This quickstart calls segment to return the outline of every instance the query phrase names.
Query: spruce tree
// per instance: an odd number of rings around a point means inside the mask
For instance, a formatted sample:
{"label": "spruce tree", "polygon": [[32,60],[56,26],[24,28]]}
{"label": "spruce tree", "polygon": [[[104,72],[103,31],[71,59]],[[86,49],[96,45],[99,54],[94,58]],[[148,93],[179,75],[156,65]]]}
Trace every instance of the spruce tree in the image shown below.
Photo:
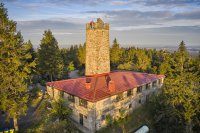
{"label": "spruce tree", "polygon": [[143,71],[147,70],[147,69],[150,65],[150,60],[147,55],[146,55],[144,50],[140,50],[138,49],[135,55],[135,57],[133,61],[134,67],[135,70],[139,71]]}
{"label": "spruce tree", "polygon": [[60,51],[58,45],[57,41],[50,30],[46,30],[48,31],[44,31],[43,38],[42,38],[40,46],[38,50],[38,54],[37,63],[39,71],[40,74],[43,75],[47,76],[50,81],[52,81],[59,77],[62,73],[63,67],[63,60],[62,60]]}
{"label": "spruce tree", "polygon": [[31,56],[32,57],[26,60],[28,64],[29,63],[30,63],[34,64],[32,68],[31,67],[31,72],[29,78],[29,84],[31,84],[35,74],[36,74],[36,70],[35,65],[36,65],[35,61],[36,57],[36,53],[30,40],[27,40],[29,41],[25,43],[25,44],[27,48],[27,54],[28,52]]}
{"label": "spruce tree", "polygon": [[30,53],[32,58],[26,61],[31,62],[33,62],[34,61],[36,57],[36,53],[30,40],[29,39],[27,43],[24,44],[27,45],[28,51],[26,52]]}
{"label": "spruce tree", "polygon": [[86,45],[85,42],[83,46],[80,44],[77,52],[77,56],[80,63],[80,65],[84,65],[85,64],[86,52]]}
{"label": "spruce tree", "polygon": [[114,68],[115,69],[120,62],[121,56],[122,58],[123,51],[120,47],[118,43],[116,37],[113,42],[113,44],[110,50],[110,58],[111,64]]}
{"label": "spruce tree", "polygon": [[179,69],[181,74],[183,73],[184,67],[184,63],[187,59],[188,60],[189,53],[188,52],[185,45],[184,41],[181,41],[181,43],[179,45],[177,53],[175,54],[177,63],[177,69]]}
{"label": "spruce tree", "polygon": [[23,39],[21,35],[21,33],[16,31],[16,22],[13,21],[8,18],[7,11],[4,7],[4,6],[1,2],[0,7],[0,110],[6,112],[7,119],[11,118],[13,119],[14,127],[17,132],[18,130],[18,124],[17,122],[21,115],[25,114],[27,109],[28,95],[26,94],[27,90],[27,82],[26,82],[30,72],[31,72],[31,67],[34,67],[34,63],[30,62],[27,62],[28,59],[32,58],[30,53],[26,51],[28,51],[28,46],[23,43]]}
{"label": "spruce tree", "polygon": [[[184,42],[182,41],[179,46],[178,51],[173,53],[171,57],[170,55],[167,60],[165,59],[162,67],[168,70],[166,72],[165,76],[166,75],[167,76],[165,80],[164,85],[162,92],[162,95],[160,95],[160,100],[156,102],[155,103],[155,104],[159,104],[159,102],[163,102],[159,106],[159,108],[154,108],[157,112],[155,116],[157,122],[155,124],[159,126],[158,129],[161,127],[163,129],[158,131],[167,132],[173,132],[177,130],[181,132],[185,131],[189,133],[192,132],[195,122],[196,121],[198,121],[200,112],[200,100],[199,102],[200,94],[200,88],[198,72],[198,63],[194,61],[196,60],[190,58],[186,48]],[[196,65],[194,64],[197,63]]]}

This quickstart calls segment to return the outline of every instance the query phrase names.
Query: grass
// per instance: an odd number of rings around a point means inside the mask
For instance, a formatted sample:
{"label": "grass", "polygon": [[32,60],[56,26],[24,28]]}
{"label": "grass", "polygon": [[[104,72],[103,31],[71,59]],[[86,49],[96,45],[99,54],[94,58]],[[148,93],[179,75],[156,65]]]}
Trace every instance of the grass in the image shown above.
{"label": "grass", "polygon": [[[153,127],[153,119],[150,113],[151,106],[148,104],[144,104],[144,105],[136,109],[130,114],[127,117],[127,121],[126,119],[125,126],[126,132],[128,132],[128,133],[132,132],[136,130],[143,125],[147,125],[150,129],[150,133],[155,133],[155,131]],[[96,132],[99,133],[122,133],[122,131],[117,124],[115,124],[111,127],[107,127],[102,129]]]}
{"label": "grass", "polygon": [[155,131],[153,127],[153,119],[150,113],[150,108],[152,107],[148,104],[146,104],[134,110],[128,117],[128,119],[125,125],[126,128],[128,132],[130,132],[134,131],[143,125],[146,125],[150,128],[150,132],[155,133]]}
{"label": "grass", "polygon": [[37,97],[33,99],[32,99],[31,103],[31,107],[36,107],[42,98],[42,96],[39,96]]}
{"label": "grass", "polygon": [[96,132],[97,133],[120,133],[123,131],[115,124],[111,127],[107,127],[103,128]]}

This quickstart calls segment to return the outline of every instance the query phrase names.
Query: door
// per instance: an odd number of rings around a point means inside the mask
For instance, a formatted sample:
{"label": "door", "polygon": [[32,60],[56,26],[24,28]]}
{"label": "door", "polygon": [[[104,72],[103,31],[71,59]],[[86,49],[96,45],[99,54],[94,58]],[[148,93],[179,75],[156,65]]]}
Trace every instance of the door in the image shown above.
{"label": "door", "polygon": [[80,118],[80,124],[83,125],[83,114],[79,114]]}

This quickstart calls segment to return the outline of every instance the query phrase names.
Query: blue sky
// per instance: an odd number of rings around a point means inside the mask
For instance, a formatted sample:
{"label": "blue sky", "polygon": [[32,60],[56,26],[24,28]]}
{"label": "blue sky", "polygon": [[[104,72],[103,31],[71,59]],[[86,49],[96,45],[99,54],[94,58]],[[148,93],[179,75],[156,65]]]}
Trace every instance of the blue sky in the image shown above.
{"label": "blue sky", "polygon": [[21,31],[25,41],[31,40],[36,48],[39,44],[44,32],[44,30],[51,29],[58,42],[61,47],[67,47],[73,44],[77,44],[84,43],[85,39],[85,24],[92,20],[96,20],[99,16],[104,21],[110,24],[110,43],[116,37],[122,46],[156,47],[169,46],[177,46],[181,40],[184,40],[188,46],[200,46],[200,0],[4,0],[0,0],[8,10],[9,17],[17,22],[17,28]]}

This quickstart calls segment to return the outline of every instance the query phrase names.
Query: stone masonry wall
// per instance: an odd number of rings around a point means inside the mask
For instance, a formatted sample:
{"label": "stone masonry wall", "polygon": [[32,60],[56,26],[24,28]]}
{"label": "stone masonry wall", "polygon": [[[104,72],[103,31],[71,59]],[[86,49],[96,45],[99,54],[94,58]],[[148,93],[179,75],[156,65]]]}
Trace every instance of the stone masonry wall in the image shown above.
{"label": "stone masonry wall", "polygon": [[85,75],[91,75],[105,73],[110,72],[110,65],[109,46],[109,25],[98,19],[96,23],[93,23],[93,27],[91,24],[86,24],[86,66]]}
{"label": "stone masonry wall", "polygon": [[121,109],[125,110],[125,113],[128,114],[132,112],[135,108],[137,108],[146,102],[151,95],[159,90],[159,89],[162,85],[163,81],[163,79],[161,79],[161,83],[159,85],[159,80],[156,80],[156,86],[153,86],[152,83],[149,83],[149,88],[146,88],[146,84],[142,85],[142,92],[138,93],[137,90],[137,88],[134,88],[133,87],[131,96],[127,96],[127,91],[126,91],[122,93],[123,97],[124,98],[118,101],[116,99],[117,95],[115,95],[97,102],[96,103],[96,130],[98,130],[107,125],[106,120],[106,116],[108,115],[112,116],[113,119],[118,119],[120,116],[119,110]]}
{"label": "stone masonry wall", "polygon": [[[62,98],[66,99],[68,102],[69,109],[70,107],[72,111],[71,118],[78,123],[80,123],[80,114],[84,115],[83,116],[83,126],[87,128],[92,131],[95,131],[95,103],[94,103],[87,101],[87,108],[84,107],[79,105],[79,102],[80,98],[75,96],[74,97],[74,102],[71,102],[69,99],[70,94],[66,93],[65,92]],[[52,99],[57,100],[62,96],[60,91],[57,89],[55,89],[51,87],[47,86],[47,92],[50,96]]]}

